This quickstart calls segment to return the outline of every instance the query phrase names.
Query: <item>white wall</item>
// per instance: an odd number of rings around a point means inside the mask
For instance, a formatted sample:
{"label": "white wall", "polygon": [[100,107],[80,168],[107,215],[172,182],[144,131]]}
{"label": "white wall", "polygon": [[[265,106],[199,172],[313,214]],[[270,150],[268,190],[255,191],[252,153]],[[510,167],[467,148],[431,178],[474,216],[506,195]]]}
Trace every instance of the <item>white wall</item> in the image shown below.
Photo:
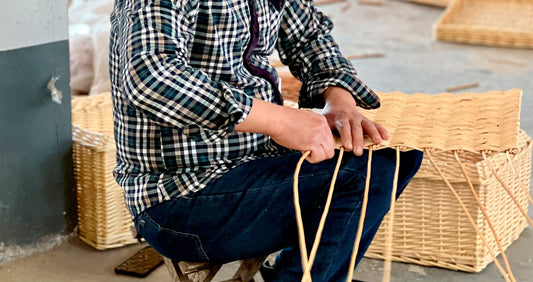
{"label": "white wall", "polygon": [[64,40],[68,40],[67,0],[0,0],[0,51],[15,49]]}

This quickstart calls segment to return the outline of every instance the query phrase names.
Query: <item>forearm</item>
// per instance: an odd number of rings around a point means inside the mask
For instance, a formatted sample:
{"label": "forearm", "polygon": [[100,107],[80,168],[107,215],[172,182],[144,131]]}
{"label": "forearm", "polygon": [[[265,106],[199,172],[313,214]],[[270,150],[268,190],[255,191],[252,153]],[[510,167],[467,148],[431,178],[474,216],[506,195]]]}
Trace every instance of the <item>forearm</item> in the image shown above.
{"label": "forearm", "polygon": [[284,107],[263,100],[257,99],[253,99],[253,105],[245,120],[235,126],[235,130],[241,132],[250,132],[263,134],[271,136],[275,135],[279,132],[284,113]]}
{"label": "forearm", "polygon": [[310,151],[311,153],[307,159],[311,162],[318,162],[333,156],[334,152],[334,143],[333,136],[327,122],[326,118],[322,115],[309,111],[280,106],[265,101],[254,99],[252,108],[244,121],[237,124],[234,130],[242,132],[251,132],[269,135],[276,143],[290,149],[302,151]]}

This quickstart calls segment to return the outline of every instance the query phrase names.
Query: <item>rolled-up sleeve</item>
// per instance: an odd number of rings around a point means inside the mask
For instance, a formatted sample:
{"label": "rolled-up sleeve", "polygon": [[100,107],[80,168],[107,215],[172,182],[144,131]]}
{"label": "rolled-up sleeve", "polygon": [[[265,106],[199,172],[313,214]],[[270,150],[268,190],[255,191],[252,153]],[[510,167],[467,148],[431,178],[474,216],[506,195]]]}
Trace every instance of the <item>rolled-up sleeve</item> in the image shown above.
{"label": "rolled-up sleeve", "polygon": [[193,35],[194,22],[197,15],[197,1],[160,1],[136,1],[135,8],[129,16],[128,44],[126,67],[123,72],[124,90],[128,103],[151,120],[163,126],[176,128],[194,140],[210,140],[219,139],[233,132],[235,125],[244,120],[251,109],[253,100],[242,91],[223,81],[214,81],[204,72],[190,66],[188,62],[189,54],[188,47]]}
{"label": "rolled-up sleeve", "polygon": [[370,88],[357,77],[357,72],[350,62],[343,57],[337,45],[330,34],[333,24],[330,19],[317,10],[311,0],[289,0],[285,7],[284,15],[281,24],[276,48],[283,63],[289,67],[294,76],[298,78],[303,84],[300,93],[299,102],[301,107],[314,108],[320,108],[324,107],[323,93],[328,87],[333,86],[343,87],[351,93],[359,107],[370,109],[380,107],[379,97]]}

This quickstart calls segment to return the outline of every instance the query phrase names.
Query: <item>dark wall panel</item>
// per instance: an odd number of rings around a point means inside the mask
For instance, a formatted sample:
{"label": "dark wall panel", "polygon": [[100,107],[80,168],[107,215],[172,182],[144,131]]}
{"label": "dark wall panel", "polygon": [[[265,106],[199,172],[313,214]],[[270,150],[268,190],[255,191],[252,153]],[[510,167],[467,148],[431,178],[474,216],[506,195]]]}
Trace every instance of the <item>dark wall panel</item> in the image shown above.
{"label": "dark wall panel", "polygon": [[[46,235],[72,232],[76,222],[75,196],[72,164],[71,119],[70,106],[68,40],[36,46],[0,52],[0,137],[0,242],[6,245],[32,243]],[[62,104],[53,103],[47,85],[51,78],[56,76],[60,77],[56,84],[57,88],[63,92]]]}

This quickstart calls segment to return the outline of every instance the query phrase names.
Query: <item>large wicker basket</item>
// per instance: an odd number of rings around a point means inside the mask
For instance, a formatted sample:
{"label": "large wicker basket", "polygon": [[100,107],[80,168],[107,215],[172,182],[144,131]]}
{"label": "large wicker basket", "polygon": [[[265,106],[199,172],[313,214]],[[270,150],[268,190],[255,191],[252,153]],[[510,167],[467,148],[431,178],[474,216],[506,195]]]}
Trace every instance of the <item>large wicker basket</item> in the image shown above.
{"label": "large wicker basket", "polygon": [[450,4],[445,12],[437,22],[434,27],[434,37],[438,40],[462,43],[477,44],[495,46],[525,48],[533,48],[533,1],[527,0],[455,0]]}
{"label": "large wicker basket", "polygon": [[75,98],[72,102],[73,143],[73,154],[77,191],[78,229],[79,239],[99,250],[118,247],[137,242],[132,231],[132,222],[131,217],[126,208],[121,187],[114,180],[112,171],[116,163],[116,152],[113,134],[112,102],[110,93]]}
{"label": "large wicker basket", "polygon": [[[478,235],[454,196],[426,157],[419,171],[395,205],[395,217],[393,221],[392,261],[397,261],[471,272],[482,271],[492,260],[489,251],[483,246],[481,237]],[[468,173],[494,227],[504,249],[517,239],[527,225],[526,220],[489,168],[488,163],[478,154],[466,152],[460,154],[462,162],[466,164]],[[505,152],[488,156],[488,161],[511,190],[523,209],[527,210],[528,201],[525,189],[529,190],[530,181],[532,144],[531,139],[522,131],[519,136],[519,150],[517,154],[511,155],[512,167]],[[496,242],[472,194],[459,165],[453,154],[449,152],[433,153],[433,158],[461,197],[495,254],[499,253]],[[372,258],[384,259],[386,250],[387,226],[390,221],[388,214],[365,256]]]}

